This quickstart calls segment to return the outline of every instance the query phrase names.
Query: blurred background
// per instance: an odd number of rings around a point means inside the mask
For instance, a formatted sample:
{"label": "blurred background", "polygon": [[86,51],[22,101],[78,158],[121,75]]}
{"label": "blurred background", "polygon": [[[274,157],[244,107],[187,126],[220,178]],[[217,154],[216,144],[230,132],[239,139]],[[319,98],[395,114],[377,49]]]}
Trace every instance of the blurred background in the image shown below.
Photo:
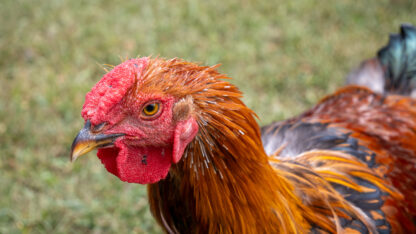
{"label": "blurred background", "polygon": [[70,144],[83,124],[80,113],[86,92],[105,74],[100,64],[120,64],[120,58],[152,55],[170,58],[178,57],[208,65],[221,64],[220,71],[234,78],[233,82],[245,93],[244,102],[258,113],[260,125],[290,117],[310,107],[326,94],[343,85],[345,75],[363,59],[374,56],[378,48],[387,43],[389,32],[397,32],[402,22],[416,23],[416,0],[329,1],[325,3],[317,0],[277,1],[225,0],[205,1],[179,0],[149,0],[116,2],[108,0],[75,1],[3,0],[0,6],[0,233],[161,233],[148,210],[145,186],[123,183],[106,171],[92,152],[73,164],[69,162]]}

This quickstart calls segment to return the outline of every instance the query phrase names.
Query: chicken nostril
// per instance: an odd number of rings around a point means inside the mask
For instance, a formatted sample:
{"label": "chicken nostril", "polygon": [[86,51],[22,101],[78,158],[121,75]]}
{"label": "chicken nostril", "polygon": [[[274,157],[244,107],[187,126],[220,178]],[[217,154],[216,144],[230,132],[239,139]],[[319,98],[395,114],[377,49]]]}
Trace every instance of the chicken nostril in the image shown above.
{"label": "chicken nostril", "polygon": [[84,128],[89,129],[91,128],[91,123],[89,119],[87,119],[85,124]]}
{"label": "chicken nostril", "polygon": [[107,122],[103,122],[99,124],[92,127],[91,131],[94,132],[100,132],[107,124]]}

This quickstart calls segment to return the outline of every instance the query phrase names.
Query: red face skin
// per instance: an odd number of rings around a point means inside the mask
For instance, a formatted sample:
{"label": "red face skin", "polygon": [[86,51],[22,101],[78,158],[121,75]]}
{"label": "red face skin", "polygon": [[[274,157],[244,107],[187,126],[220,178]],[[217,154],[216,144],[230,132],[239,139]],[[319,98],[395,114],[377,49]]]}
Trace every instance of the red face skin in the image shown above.
{"label": "red face skin", "polygon": [[[148,58],[132,59],[117,66],[99,81],[86,96],[86,100],[81,114],[85,120],[90,120],[93,127],[106,122],[105,128],[100,131],[104,134],[122,133],[126,135],[115,140],[113,147],[99,149],[97,155],[108,171],[126,182],[143,184],[154,183],[166,177],[172,163],[177,163],[181,158],[185,148],[193,139],[198,131],[198,125],[193,117],[176,122],[173,118],[173,107],[176,101],[174,97],[165,94],[145,92],[139,92],[133,97],[125,97],[130,95],[128,91],[133,85],[140,84],[140,78],[144,72],[148,63]],[[150,117],[143,114],[143,108],[150,103],[159,103],[159,111]],[[129,100],[127,105],[125,100]]]}

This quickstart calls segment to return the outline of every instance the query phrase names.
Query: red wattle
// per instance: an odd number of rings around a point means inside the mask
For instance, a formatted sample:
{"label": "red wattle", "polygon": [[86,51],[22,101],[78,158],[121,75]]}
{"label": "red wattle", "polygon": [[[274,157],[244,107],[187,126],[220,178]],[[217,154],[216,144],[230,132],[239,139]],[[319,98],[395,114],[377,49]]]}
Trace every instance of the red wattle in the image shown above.
{"label": "red wattle", "polygon": [[144,148],[128,145],[121,142],[116,142],[116,147],[99,149],[97,155],[108,171],[117,176],[120,180],[131,183],[136,183],[145,184],[154,183],[166,177],[172,162],[172,150],[168,148],[164,148],[148,147]]}

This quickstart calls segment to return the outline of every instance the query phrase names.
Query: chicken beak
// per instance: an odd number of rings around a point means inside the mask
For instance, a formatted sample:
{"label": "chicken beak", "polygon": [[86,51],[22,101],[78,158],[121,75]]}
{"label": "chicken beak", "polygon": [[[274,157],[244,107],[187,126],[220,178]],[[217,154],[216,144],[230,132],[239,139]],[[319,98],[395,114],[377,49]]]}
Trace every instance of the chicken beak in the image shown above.
{"label": "chicken beak", "polygon": [[70,158],[72,163],[79,157],[95,149],[105,147],[112,146],[117,138],[126,135],[124,134],[108,134],[95,133],[91,132],[91,124],[88,119],[85,124],[83,130],[82,128],[75,138],[72,144],[71,149],[71,153]]}

